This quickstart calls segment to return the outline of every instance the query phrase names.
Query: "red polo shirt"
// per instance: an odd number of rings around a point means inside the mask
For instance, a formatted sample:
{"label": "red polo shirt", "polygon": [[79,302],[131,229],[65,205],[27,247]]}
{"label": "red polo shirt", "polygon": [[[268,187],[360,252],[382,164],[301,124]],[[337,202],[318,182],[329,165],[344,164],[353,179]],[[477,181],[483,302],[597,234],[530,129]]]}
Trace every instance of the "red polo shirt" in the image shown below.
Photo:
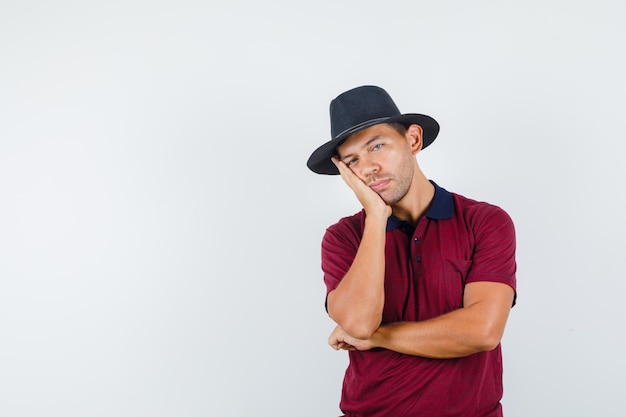
{"label": "red polo shirt", "polygon": [[[436,192],[429,208],[415,227],[392,216],[388,221],[386,234],[385,299],[382,323],[426,320],[463,307],[464,284],[479,281],[502,282],[516,289],[515,236],[513,223],[507,213],[497,206],[472,200],[445,190],[433,183]],[[502,416],[500,401],[502,394],[502,363],[501,350],[499,346],[493,350],[455,359],[431,359],[397,353],[386,349],[375,349],[368,351],[349,351],[350,363],[345,374],[340,408],[347,416],[390,417],[411,416],[434,417],[457,416]],[[362,211],[328,228],[322,242],[322,268],[328,293],[336,288],[351,266],[361,240],[365,215]]]}

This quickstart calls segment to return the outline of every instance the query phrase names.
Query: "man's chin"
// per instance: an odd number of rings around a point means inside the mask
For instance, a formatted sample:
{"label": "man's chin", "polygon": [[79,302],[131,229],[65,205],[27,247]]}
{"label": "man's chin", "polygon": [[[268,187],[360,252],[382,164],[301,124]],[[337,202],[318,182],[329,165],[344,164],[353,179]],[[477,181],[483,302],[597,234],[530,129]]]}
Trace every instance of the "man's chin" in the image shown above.
{"label": "man's chin", "polygon": [[387,205],[390,205],[390,199],[386,196],[384,192],[376,192]]}
{"label": "man's chin", "polygon": [[379,195],[387,205],[391,206],[395,205],[401,201],[406,195],[406,192],[405,194],[401,196],[395,195],[390,195],[383,192],[384,193],[379,193]]}
{"label": "man's chin", "polygon": [[382,195],[378,194],[387,205],[391,206],[395,204],[400,200],[398,199],[386,197],[383,195]]}

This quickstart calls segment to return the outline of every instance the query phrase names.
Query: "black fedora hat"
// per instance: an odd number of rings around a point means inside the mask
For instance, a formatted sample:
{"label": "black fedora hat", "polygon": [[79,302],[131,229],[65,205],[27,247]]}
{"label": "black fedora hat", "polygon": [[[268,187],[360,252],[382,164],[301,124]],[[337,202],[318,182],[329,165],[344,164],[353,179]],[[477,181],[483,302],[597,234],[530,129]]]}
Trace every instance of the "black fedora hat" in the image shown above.
{"label": "black fedora hat", "polygon": [[439,124],[430,116],[412,113],[408,114],[401,114],[399,110],[388,93],[382,88],[374,86],[362,86],[346,91],[330,102],[331,135],[332,139],[315,150],[308,159],[307,167],[317,174],[338,175],[339,171],[330,159],[336,154],[336,148],[350,135],[364,129],[380,123],[401,123],[406,125],[417,124],[423,128],[423,149],[430,145],[435,139],[439,131]]}

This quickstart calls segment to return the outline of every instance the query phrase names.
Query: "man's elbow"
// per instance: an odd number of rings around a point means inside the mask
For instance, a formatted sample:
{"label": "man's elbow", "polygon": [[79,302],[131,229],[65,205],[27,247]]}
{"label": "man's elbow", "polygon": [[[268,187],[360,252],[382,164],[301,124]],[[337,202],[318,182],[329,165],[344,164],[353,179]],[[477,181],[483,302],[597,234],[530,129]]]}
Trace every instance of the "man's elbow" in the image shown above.
{"label": "man's elbow", "polygon": [[359,311],[354,309],[348,310],[335,307],[335,304],[328,303],[328,311],[330,316],[346,333],[355,338],[362,340],[366,340],[370,338],[382,323],[382,307],[380,312],[368,311]]}
{"label": "man's elbow", "polygon": [[483,352],[485,352],[490,351],[494,349],[500,344],[500,340],[492,339],[488,339],[483,341],[482,342],[478,347],[478,351]]}
{"label": "man's elbow", "polygon": [[496,348],[500,343],[504,332],[500,329],[489,327],[484,328],[476,342],[476,347],[478,351],[490,351]]}
{"label": "man's elbow", "polygon": [[368,340],[374,333],[377,330],[378,326],[356,325],[354,326],[349,326],[348,329],[344,329],[347,333],[355,338],[362,340]]}
{"label": "man's elbow", "polygon": [[378,328],[380,325],[382,318],[377,319],[367,320],[362,320],[346,319],[343,323],[341,322],[338,323],[343,329],[346,333],[355,338],[362,340],[366,340],[370,338]]}

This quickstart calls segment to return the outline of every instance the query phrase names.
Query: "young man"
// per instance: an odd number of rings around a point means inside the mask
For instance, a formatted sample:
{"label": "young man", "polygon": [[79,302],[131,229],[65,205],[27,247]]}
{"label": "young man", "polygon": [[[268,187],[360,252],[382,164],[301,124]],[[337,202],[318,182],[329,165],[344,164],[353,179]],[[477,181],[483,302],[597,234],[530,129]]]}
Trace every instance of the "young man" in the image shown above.
{"label": "young man", "polygon": [[332,348],[349,350],[350,362],[345,375],[340,406],[345,416],[396,417],[405,416],[438,417],[451,416],[502,417],[502,362],[500,342],[510,310],[515,302],[515,231],[510,217],[499,207],[451,193],[425,178],[415,156],[434,141],[439,131],[439,124],[429,116],[418,114],[402,114],[385,90],[372,86],[362,86],[340,94],[330,105],[332,139],[314,151],[306,165],[318,174],[341,175],[363,206],[363,210],[328,228],[322,241],[322,266],[327,292],[326,305],[329,315],[338,324],[328,339]]}

